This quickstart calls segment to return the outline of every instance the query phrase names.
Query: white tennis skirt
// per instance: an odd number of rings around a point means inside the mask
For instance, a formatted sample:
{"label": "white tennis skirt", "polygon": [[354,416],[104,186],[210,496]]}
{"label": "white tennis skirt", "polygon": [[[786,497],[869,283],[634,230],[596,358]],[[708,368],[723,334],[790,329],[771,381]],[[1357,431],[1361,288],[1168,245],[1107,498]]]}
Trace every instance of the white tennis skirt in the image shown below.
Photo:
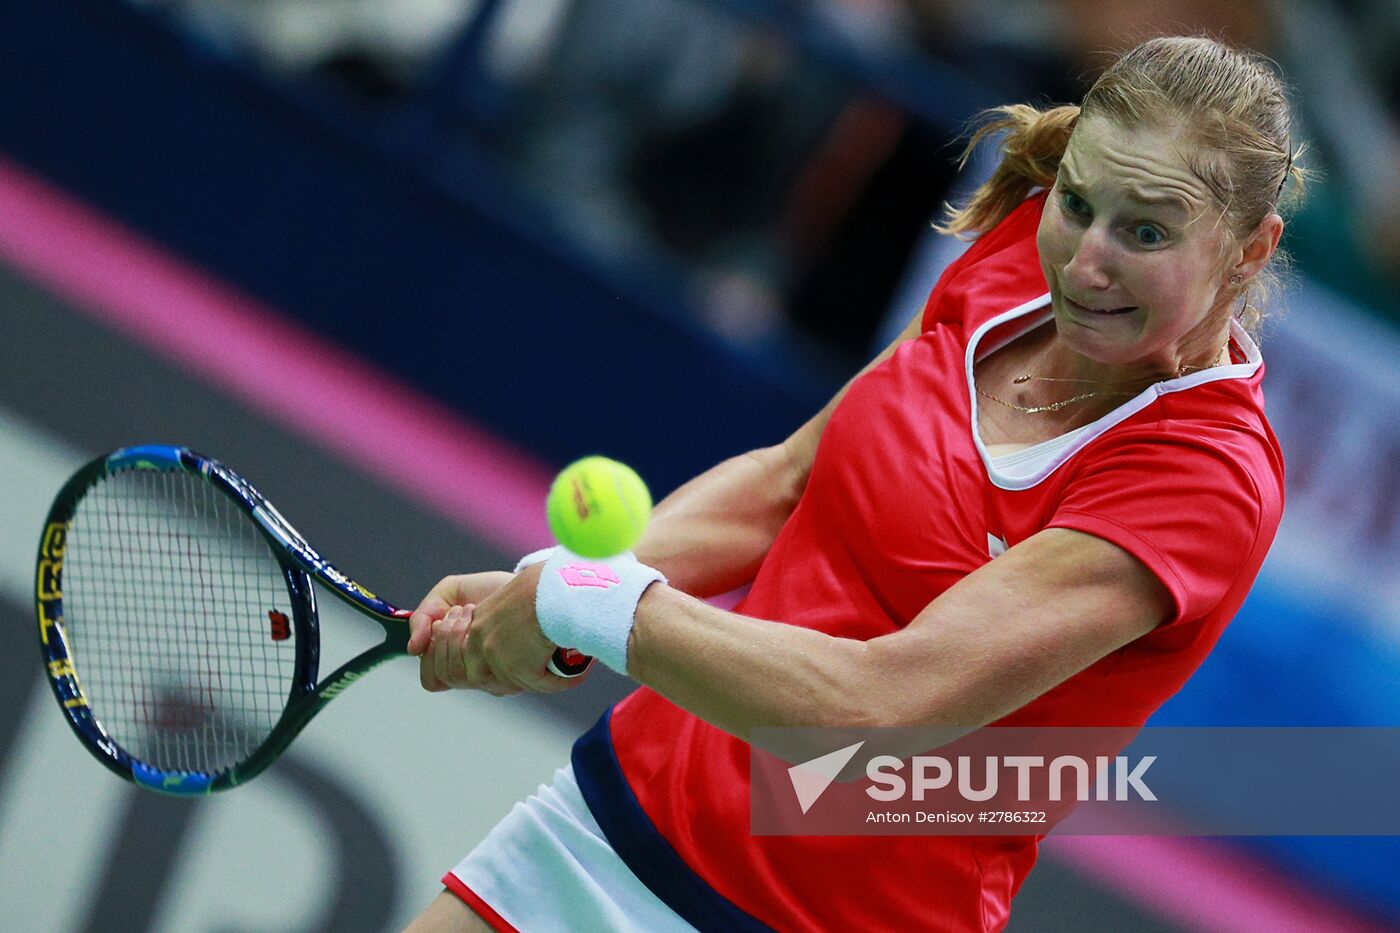
{"label": "white tennis skirt", "polygon": [[536,793],[517,805],[442,881],[498,931],[525,933],[552,931],[691,931],[695,930],[644,886],[615,853],[583,800],[571,765],[557,770],[552,785],[540,787]]}

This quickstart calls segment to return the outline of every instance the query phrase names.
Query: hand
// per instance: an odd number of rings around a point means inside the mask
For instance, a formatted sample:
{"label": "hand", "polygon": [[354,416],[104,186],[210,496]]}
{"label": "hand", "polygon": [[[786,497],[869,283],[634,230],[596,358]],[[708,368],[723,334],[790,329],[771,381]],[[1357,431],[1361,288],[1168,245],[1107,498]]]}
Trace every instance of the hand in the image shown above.
{"label": "hand", "polygon": [[[410,619],[413,630],[409,645],[410,653],[420,655],[420,679],[425,689],[435,692],[452,688],[480,689],[500,697],[525,691],[550,693],[573,688],[584,678],[564,679],[547,672],[546,665],[556,646],[541,633],[535,614],[535,591],[542,565],[534,565],[513,577],[508,574],[484,574],[446,578],[430,593]],[[480,602],[471,601],[484,592]]]}
{"label": "hand", "polygon": [[[472,613],[476,604],[498,590],[512,579],[513,575],[505,571],[447,576],[433,587],[409,617],[410,635],[406,651],[411,655],[420,657],[420,682],[425,689],[435,693],[460,685],[438,675],[439,668],[445,674],[453,669],[454,660],[459,663]],[[425,654],[435,645],[439,649],[436,655]]]}
{"label": "hand", "polygon": [[557,646],[542,633],[535,611],[537,585],[544,567],[542,562],[526,568],[476,608],[468,636],[467,661],[469,669],[478,659],[488,672],[508,687],[539,693],[555,693],[578,686],[584,678],[561,678],[549,672],[546,667]]}
{"label": "hand", "polygon": [[430,590],[410,616],[409,623],[411,632],[406,651],[411,655],[420,656],[428,649],[432,634],[432,624],[445,618],[449,609],[455,606],[463,607],[480,603],[512,580],[514,575],[504,571],[453,575],[444,578]]}
{"label": "hand", "polygon": [[481,658],[479,648],[473,652],[471,631],[475,604],[450,607],[444,617],[431,624],[431,639],[425,652],[420,659],[420,681],[425,690],[439,692],[454,688],[478,689],[496,696],[509,696],[524,692],[522,688],[501,681]]}

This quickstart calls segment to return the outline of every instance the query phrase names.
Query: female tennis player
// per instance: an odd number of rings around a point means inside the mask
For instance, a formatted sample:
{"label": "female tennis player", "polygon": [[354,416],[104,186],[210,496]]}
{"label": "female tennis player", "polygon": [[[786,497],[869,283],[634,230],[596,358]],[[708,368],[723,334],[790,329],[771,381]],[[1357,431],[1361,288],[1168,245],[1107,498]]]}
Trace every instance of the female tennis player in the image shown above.
{"label": "female tennis player", "polygon": [[[1001,168],[945,226],[978,239],[936,284],[922,314],[823,410],[781,444],[724,462],[667,497],[637,551],[579,575],[576,557],[557,549],[525,559],[517,573],[447,577],[428,595],[410,620],[424,687],[512,692],[568,689],[545,665],[555,644],[576,646],[643,684],[576,743],[570,766],[511,814],[444,879],[447,889],[411,930],[1000,930],[1037,853],[1037,836],[792,837],[749,834],[749,736],[755,726],[1140,725],[1194,673],[1246,596],[1276,532],[1283,505],[1283,464],[1260,394],[1264,363],[1251,333],[1283,226],[1279,204],[1295,168],[1288,107],[1278,76],[1258,57],[1203,38],[1161,38],[1132,49],[1104,73],[1079,107],[1004,107],[981,133],[1004,133]],[[752,581],[747,597],[730,613],[702,600]]]}

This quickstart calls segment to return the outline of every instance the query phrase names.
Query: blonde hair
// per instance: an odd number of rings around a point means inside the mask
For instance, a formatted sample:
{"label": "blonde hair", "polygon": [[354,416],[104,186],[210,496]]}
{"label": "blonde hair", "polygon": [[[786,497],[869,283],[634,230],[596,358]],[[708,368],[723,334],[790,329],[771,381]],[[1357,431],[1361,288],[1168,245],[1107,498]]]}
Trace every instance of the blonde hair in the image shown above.
{"label": "blonde hair", "polygon": [[[1308,174],[1297,164],[1304,148],[1292,149],[1290,108],[1282,81],[1265,58],[1206,37],[1177,37],[1149,39],[1123,55],[1096,80],[1080,106],[1061,106],[1043,110],[1026,105],[1001,106],[985,113],[962,156],[963,165],[977,146],[989,137],[1001,136],[1002,160],[990,178],[960,207],[949,206],[939,231],[959,235],[980,234],[994,227],[1036,188],[1052,186],[1072,131],[1082,115],[1103,116],[1126,128],[1148,125],[1185,124],[1200,147],[1191,166],[1214,197],[1225,223],[1236,237],[1247,237],[1270,215],[1300,200]],[[1257,275],[1242,296],[1241,322],[1252,329],[1259,323],[1259,307],[1276,288],[1279,274],[1271,269]]]}

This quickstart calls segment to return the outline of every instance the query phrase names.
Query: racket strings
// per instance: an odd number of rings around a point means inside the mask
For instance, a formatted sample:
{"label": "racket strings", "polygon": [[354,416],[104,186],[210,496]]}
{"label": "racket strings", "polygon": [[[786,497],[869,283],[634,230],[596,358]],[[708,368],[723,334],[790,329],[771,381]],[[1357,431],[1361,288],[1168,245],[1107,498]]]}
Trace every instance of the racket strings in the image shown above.
{"label": "racket strings", "polygon": [[77,507],[68,536],[63,579],[64,621],[70,654],[92,711],[109,736],[133,757],[160,769],[221,773],[249,757],[270,734],[287,703],[295,665],[295,635],[274,639],[268,612],[293,613],[283,571],[250,518],[236,504],[199,477],[178,473],[135,470],[112,475],[89,491]]}

